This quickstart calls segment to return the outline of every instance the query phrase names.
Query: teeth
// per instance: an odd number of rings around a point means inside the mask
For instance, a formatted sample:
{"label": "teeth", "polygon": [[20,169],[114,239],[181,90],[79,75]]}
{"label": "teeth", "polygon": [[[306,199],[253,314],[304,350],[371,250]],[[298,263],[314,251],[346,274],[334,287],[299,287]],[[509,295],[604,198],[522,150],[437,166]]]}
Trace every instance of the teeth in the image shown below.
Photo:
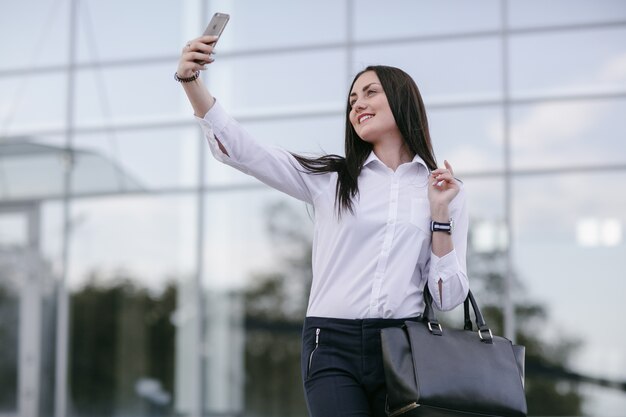
{"label": "teeth", "polygon": [[372,115],[366,115],[364,116],[359,119],[359,123],[363,123],[362,122],[369,119],[373,117]]}

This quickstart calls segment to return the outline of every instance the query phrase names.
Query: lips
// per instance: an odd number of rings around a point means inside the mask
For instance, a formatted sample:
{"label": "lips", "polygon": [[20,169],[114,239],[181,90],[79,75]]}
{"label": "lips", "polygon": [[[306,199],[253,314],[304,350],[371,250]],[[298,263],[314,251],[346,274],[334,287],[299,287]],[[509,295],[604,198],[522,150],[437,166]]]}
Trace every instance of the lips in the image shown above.
{"label": "lips", "polygon": [[359,124],[363,123],[364,121],[369,119],[375,116],[373,115],[375,114],[365,113],[360,115],[359,114],[358,120]]}

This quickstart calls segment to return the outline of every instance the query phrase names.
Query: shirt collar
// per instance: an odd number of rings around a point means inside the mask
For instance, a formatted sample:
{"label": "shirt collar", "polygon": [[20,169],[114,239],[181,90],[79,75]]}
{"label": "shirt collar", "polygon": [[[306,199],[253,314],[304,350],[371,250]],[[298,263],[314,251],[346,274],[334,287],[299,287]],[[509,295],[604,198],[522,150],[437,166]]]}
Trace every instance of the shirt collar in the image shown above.
{"label": "shirt collar", "polygon": [[[373,162],[376,161],[381,164],[384,165],[384,164],[376,155],[372,150],[369,155],[365,161],[363,165],[364,167]],[[424,161],[420,156],[416,154],[411,162],[411,164],[418,163],[416,164],[421,164],[428,171],[426,172],[430,172],[430,170]]]}

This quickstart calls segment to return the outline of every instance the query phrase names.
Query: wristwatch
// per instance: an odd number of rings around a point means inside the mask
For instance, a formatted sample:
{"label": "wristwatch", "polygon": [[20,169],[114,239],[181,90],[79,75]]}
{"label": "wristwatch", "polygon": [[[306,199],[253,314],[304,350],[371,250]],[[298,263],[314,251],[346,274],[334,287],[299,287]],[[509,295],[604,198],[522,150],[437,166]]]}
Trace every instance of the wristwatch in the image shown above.
{"label": "wristwatch", "polygon": [[451,219],[450,217],[449,222],[441,222],[431,221],[431,232],[445,232],[449,234],[451,234],[454,229],[454,223],[452,217]]}

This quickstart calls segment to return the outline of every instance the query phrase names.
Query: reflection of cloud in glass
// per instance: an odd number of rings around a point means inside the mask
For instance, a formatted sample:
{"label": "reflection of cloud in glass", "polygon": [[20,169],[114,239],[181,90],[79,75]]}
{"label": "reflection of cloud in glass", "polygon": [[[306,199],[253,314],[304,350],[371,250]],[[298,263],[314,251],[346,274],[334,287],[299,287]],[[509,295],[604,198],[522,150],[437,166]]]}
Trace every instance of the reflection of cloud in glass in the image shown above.
{"label": "reflection of cloud in glass", "polygon": [[[569,103],[565,105],[555,106],[554,102],[546,102],[533,107],[527,115],[513,124],[512,128],[513,136],[520,139],[515,141],[515,147],[520,150],[541,150],[545,143],[561,143],[570,142],[572,137],[585,133],[593,127],[603,113],[603,108],[599,106],[594,106],[587,103]],[[579,79],[579,90],[592,90],[597,93],[599,89],[588,86],[603,85],[613,85],[618,88],[626,79],[626,53],[615,57],[606,63],[597,73],[594,80]],[[489,135],[495,143],[501,136],[501,126],[493,122],[489,128]]]}

